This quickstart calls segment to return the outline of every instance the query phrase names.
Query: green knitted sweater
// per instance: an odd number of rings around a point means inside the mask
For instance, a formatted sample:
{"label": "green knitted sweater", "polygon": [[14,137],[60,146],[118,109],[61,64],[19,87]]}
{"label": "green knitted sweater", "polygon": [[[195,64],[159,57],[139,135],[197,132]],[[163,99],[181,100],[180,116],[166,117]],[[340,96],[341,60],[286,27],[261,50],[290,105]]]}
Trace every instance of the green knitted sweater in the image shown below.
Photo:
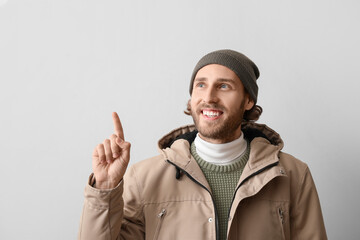
{"label": "green knitted sweater", "polygon": [[228,215],[231,205],[235,189],[243,170],[246,163],[249,157],[250,147],[249,143],[245,152],[240,156],[232,163],[228,165],[217,165],[207,162],[200,158],[196,151],[196,147],[193,141],[191,148],[191,153],[203,172],[210,186],[216,208],[218,219],[219,228],[220,236],[220,240],[226,240],[227,234],[228,219]]}

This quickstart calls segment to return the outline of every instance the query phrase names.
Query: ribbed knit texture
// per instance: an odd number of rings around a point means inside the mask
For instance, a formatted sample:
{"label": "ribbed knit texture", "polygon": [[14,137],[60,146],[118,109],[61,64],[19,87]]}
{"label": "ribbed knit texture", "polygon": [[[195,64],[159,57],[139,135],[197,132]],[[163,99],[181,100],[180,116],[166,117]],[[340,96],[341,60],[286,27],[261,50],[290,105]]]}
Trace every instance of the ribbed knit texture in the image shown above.
{"label": "ribbed knit texture", "polygon": [[240,156],[237,159],[234,163],[227,165],[217,165],[207,162],[200,158],[196,152],[196,147],[193,141],[191,148],[191,153],[203,172],[210,186],[212,194],[214,199],[218,217],[220,240],[226,240],[228,221],[228,215],[231,205],[235,189],[239,180],[245,165],[249,157],[250,147],[249,143],[245,152]]}

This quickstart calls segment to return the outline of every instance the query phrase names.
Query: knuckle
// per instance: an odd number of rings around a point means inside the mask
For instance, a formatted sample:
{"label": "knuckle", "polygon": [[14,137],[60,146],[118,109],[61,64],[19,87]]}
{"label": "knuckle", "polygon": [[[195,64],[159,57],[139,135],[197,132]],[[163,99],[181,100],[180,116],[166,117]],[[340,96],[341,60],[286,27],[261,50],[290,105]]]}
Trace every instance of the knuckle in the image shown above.
{"label": "knuckle", "polygon": [[114,149],[118,149],[119,146],[118,145],[115,140],[113,141],[111,141],[111,147]]}
{"label": "knuckle", "polygon": [[101,150],[103,148],[103,144],[98,144],[97,147],[97,149]]}
{"label": "knuckle", "polygon": [[113,149],[117,149],[118,147],[117,142],[116,144],[116,140],[112,140],[111,142],[111,146]]}

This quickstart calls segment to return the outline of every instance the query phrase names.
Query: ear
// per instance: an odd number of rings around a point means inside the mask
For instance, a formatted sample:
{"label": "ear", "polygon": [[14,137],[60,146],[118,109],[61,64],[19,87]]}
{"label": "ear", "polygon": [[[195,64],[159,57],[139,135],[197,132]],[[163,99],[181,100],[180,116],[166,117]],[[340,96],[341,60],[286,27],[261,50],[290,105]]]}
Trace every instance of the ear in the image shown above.
{"label": "ear", "polygon": [[250,110],[254,105],[254,101],[252,99],[248,94],[247,97],[245,101],[244,109],[246,110]]}
{"label": "ear", "polygon": [[187,111],[188,115],[191,115],[191,99],[189,99],[187,103]]}

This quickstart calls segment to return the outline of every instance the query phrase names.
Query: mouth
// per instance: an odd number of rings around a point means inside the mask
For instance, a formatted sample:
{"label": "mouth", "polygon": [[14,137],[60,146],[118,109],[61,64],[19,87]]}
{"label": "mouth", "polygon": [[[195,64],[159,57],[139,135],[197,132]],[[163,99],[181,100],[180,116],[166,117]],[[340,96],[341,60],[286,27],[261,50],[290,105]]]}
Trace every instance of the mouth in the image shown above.
{"label": "mouth", "polygon": [[205,119],[210,120],[215,120],[219,118],[220,118],[223,113],[222,111],[214,109],[202,109],[201,112],[201,114]]}

